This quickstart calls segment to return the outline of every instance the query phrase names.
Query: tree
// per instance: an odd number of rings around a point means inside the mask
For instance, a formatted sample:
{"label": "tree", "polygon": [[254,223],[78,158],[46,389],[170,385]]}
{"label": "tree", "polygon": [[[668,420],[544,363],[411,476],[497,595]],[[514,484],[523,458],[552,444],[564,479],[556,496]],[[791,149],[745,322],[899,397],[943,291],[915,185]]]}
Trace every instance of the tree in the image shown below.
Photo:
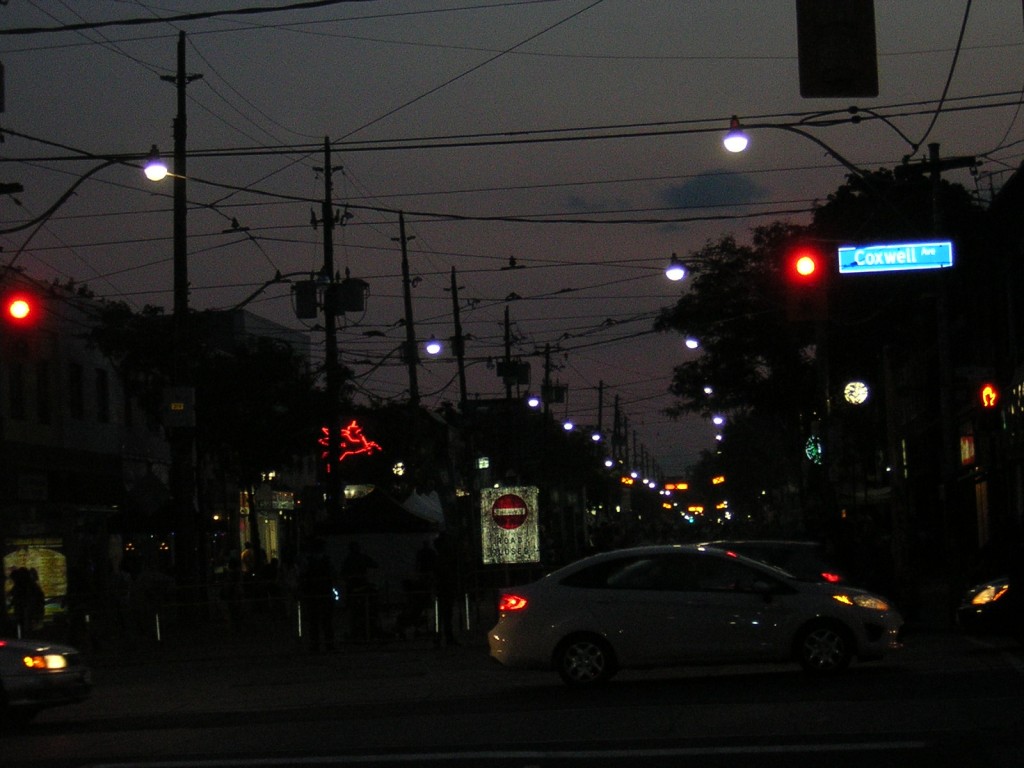
{"label": "tree", "polygon": [[[285,343],[263,336],[223,333],[222,312],[191,315],[187,355],[190,367],[188,374],[196,389],[196,440],[198,465],[236,482],[239,488],[251,490],[267,472],[286,469],[314,451],[324,408],[322,391],[316,385],[316,376],[298,350]],[[172,380],[173,325],[160,309],[148,307],[137,313],[123,303],[108,303],[100,306],[97,322],[89,337],[115,363],[127,390],[155,423],[160,420],[165,389]]]}
{"label": "tree", "polygon": [[[729,478],[730,498],[755,515],[764,504],[799,504],[807,524],[817,524],[836,511],[828,466],[830,430],[843,427],[847,415],[831,406],[841,398],[840,379],[854,373],[872,377],[877,396],[882,390],[882,346],[889,343],[907,363],[918,365],[921,387],[936,380],[936,281],[921,273],[877,276],[829,276],[827,312],[816,323],[792,324],[785,314],[787,283],[782,268],[786,255],[796,244],[810,242],[833,254],[839,245],[935,239],[937,231],[956,240],[959,252],[956,283],[947,282],[958,322],[951,325],[951,346],[960,361],[980,354],[984,344],[957,343],[975,328],[984,327],[984,318],[969,322],[970,313],[984,313],[993,302],[983,300],[980,238],[982,213],[962,187],[913,177],[903,179],[888,170],[852,176],[818,209],[807,228],[780,222],[754,229],[750,246],[725,235],[687,258],[695,277],[674,306],[663,311],[656,327],[700,338],[702,354],[676,367],[670,389],[679,398],[669,413],[728,414],[725,439],[717,453],[704,455],[701,471],[725,474]],[[815,435],[826,444],[826,467],[816,465],[805,456],[808,438]],[[918,401],[936,397],[936,386],[914,395]],[[875,430],[877,443],[867,454],[886,448],[884,436]]]}
{"label": "tree", "polygon": [[754,229],[752,245],[741,245],[729,235],[693,254],[689,260],[694,279],[674,307],[664,310],[656,326],[662,330],[673,330],[700,338],[702,354],[676,367],[670,389],[679,398],[671,414],[697,413],[705,417],[727,413],[726,438],[717,454],[704,457],[705,474],[725,474],[729,479],[730,499],[749,509],[763,503],[765,489],[776,489],[785,496],[798,483],[803,447],[819,404],[817,393],[818,373],[815,350],[804,329],[791,327],[786,317],[786,286],[782,267],[788,250],[807,235],[805,229],[782,222]]}

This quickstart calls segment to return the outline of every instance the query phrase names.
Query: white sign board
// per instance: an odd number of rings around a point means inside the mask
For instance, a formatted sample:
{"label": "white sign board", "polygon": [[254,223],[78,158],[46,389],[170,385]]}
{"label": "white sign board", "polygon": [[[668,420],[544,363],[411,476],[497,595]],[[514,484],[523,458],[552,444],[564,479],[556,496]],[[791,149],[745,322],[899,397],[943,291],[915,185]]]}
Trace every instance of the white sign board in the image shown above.
{"label": "white sign board", "polygon": [[538,513],[538,488],[534,486],[510,486],[481,489],[481,518],[482,556],[484,564],[535,563],[540,561]]}

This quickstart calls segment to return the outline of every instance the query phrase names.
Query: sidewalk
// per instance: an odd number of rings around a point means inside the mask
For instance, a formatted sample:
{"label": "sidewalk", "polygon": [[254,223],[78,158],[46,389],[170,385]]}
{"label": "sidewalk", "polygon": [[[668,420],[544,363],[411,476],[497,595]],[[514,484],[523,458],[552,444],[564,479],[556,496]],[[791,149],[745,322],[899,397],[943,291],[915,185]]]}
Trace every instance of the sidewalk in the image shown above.
{"label": "sidewalk", "polygon": [[279,616],[249,615],[237,628],[215,620],[191,621],[156,621],[130,638],[119,636],[108,640],[98,639],[91,646],[80,648],[94,669],[105,669],[136,665],[175,664],[220,661],[231,663],[295,659],[326,660],[353,657],[375,665],[385,663],[384,657],[429,653],[487,655],[486,633],[489,627],[476,627],[458,632],[458,645],[449,647],[443,643],[439,646],[434,635],[425,630],[402,637],[391,635],[366,639],[353,639],[348,634],[347,614],[340,611],[334,620],[337,639],[334,652],[311,653],[307,638],[300,637],[298,624]]}

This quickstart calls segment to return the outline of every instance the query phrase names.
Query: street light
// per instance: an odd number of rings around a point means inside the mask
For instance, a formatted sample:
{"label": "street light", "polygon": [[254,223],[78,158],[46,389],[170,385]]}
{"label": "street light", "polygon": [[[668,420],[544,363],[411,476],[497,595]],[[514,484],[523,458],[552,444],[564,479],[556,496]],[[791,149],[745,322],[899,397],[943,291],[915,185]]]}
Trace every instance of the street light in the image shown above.
{"label": "street light", "polygon": [[673,253],[669,264],[665,271],[665,276],[670,280],[674,282],[678,282],[686,277],[687,273],[685,266],[676,253]]}
{"label": "street light", "polygon": [[[796,126],[779,123],[761,123],[749,127],[753,129],[766,128],[780,130],[798,135],[816,144],[856,176],[868,183],[865,172],[844,157],[828,144],[813,134]],[[730,128],[723,138],[723,145],[730,153],[739,153],[745,151],[749,145],[750,141],[749,137],[741,125],[737,116],[733,116],[730,121]]]}
{"label": "street light", "polygon": [[739,120],[737,116],[733,116],[730,121],[730,130],[723,139],[723,143],[727,151],[734,153],[739,153],[746,150],[749,144],[749,136],[741,129]]}
{"label": "street light", "polygon": [[170,173],[167,164],[163,160],[156,145],[153,144],[143,170],[145,175],[150,181],[157,182],[161,181]]}
{"label": "street light", "polygon": [[424,349],[427,354],[431,356],[435,356],[441,353],[443,347],[440,341],[433,336],[425,343]]}

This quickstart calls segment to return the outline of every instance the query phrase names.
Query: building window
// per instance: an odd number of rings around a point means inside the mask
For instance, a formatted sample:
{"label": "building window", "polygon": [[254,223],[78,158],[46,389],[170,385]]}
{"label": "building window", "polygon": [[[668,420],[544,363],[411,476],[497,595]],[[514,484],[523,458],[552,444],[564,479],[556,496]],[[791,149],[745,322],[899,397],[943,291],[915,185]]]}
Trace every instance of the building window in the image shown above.
{"label": "building window", "polygon": [[72,418],[79,419],[84,419],[84,371],[82,366],[75,362],[71,362],[68,367],[68,404],[69,414]]}
{"label": "building window", "polygon": [[110,402],[110,397],[109,376],[106,370],[97,368],[95,382],[96,408],[97,420],[101,423],[109,423],[111,415]]}
{"label": "building window", "polygon": [[43,425],[51,425],[52,417],[52,386],[49,361],[37,361],[36,374],[36,411],[38,422]]}

